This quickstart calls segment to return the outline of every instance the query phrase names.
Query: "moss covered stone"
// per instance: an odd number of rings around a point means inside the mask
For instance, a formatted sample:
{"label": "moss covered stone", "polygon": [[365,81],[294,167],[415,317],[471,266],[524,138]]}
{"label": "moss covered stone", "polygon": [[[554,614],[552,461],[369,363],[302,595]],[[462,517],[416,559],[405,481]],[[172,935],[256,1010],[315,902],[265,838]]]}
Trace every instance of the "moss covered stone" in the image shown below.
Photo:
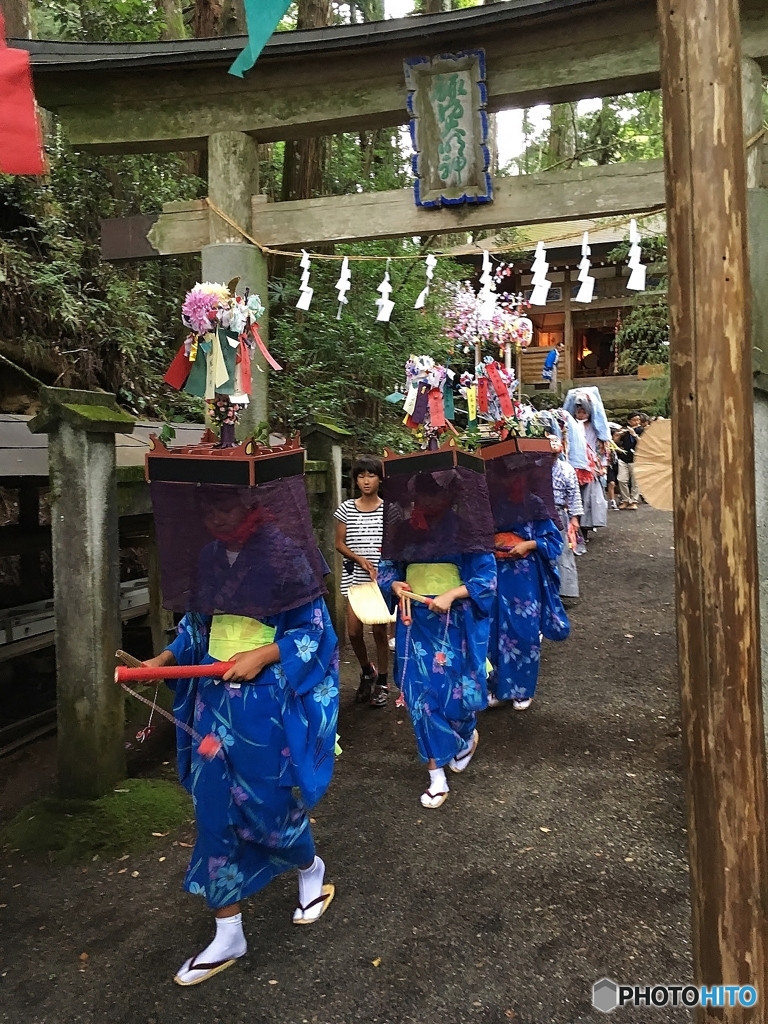
{"label": "moss covered stone", "polygon": [[91,861],[96,854],[102,859],[115,858],[125,853],[137,853],[154,845],[153,832],[166,832],[181,825],[191,817],[192,807],[188,794],[176,783],[164,780],[129,779],[114,791],[94,801],[72,800],[50,797],[39,800],[22,810],[0,833],[0,843],[19,850],[27,858],[47,860],[60,866]]}

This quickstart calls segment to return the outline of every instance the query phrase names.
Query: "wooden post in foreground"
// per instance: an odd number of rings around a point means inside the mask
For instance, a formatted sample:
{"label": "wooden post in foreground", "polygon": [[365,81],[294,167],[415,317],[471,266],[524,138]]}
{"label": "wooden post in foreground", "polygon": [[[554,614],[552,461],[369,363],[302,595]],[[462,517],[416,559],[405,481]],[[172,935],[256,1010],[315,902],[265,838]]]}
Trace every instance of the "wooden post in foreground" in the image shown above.
{"label": "wooden post in foreground", "polygon": [[760,996],[756,1008],[702,1009],[698,1020],[736,1022],[768,1021],[768,857],[766,843],[766,773],[761,701],[749,300],[744,141],[742,132],[739,4],[736,0],[659,0],[670,260],[669,303],[670,307],[677,597],[682,720],[688,808],[695,982],[702,984],[755,985]]}
{"label": "wooden post in foreground", "polygon": [[115,451],[115,433],[132,433],[134,420],[117,407],[114,395],[47,387],[39,389],[43,408],[27,425],[33,433],[48,433],[58,708],[57,713],[58,731],[57,758],[59,794],[68,798],[95,799],[110,791],[125,774],[124,719],[124,695],[113,683],[115,649],[120,646],[119,553]]}

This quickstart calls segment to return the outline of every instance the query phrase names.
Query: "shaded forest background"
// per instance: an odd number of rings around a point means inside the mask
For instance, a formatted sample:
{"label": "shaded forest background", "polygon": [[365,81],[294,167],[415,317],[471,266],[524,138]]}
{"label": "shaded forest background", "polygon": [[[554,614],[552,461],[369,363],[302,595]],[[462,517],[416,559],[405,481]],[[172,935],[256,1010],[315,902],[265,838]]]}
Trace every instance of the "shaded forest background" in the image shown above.
{"label": "shaded forest background", "polygon": [[[107,157],[73,151],[54,117],[45,117],[50,173],[42,180],[0,176],[0,354],[45,383],[114,391],[125,408],[140,416],[178,419],[202,417],[201,403],[171,391],[160,379],[185,333],[178,314],[185,291],[200,278],[200,258],[188,256],[110,265],[99,260],[100,218],[157,212],[163,202],[203,197],[207,190],[205,153]],[[352,430],[355,447],[378,448],[399,433],[397,411],[383,401],[401,376],[403,364],[412,350],[448,358],[448,348],[441,331],[441,308],[449,297],[444,285],[469,275],[468,267],[444,258],[425,313],[413,311],[413,304],[424,283],[422,263],[394,263],[391,270],[396,308],[391,324],[376,324],[374,301],[383,265],[354,263],[350,304],[338,321],[334,287],[338,264],[313,264],[314,302],[307,315],[295,312],[299,272],[293,260],[271,266],[271,347],[286,369],[269,380],[272,426],[300,427],[315,413],[325,414]],[[63,0],[1,0],[8,35],[88,41],[135,41],[238,34],[245,31],[242,0]],[[261,189],[274,201],[406,187],[412,182],[407,144],[398,128],[260,146]],[[656,157],[662,154],[660,97],[655,92],[607,99],[587,110],[574,103],[551,107],[548,125],[536,132],[528,110],[523,115],[525,151],[508,166],[493,168],[497,175]],[[280,30],[383,19],[384,0],[298,0],[289,10]],[[445,236],[344,247],[344,252],[395,255],[449,245]],[[0,410],[28,412],[32,395],[22,376],[9,371],[5,363]],[[663,302],[647,316],[638,308],[641,338],[658,344],[667,327]],[[419,0],[414,16],[477,5],[470,0]]]}

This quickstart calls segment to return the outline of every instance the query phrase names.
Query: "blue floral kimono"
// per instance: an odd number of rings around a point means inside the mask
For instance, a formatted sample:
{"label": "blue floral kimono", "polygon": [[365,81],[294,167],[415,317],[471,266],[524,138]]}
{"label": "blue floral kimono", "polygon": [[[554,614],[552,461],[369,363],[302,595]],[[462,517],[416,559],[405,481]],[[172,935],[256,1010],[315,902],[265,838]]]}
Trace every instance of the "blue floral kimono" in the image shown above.
{"label": "blue floral kimono", "polygon": [[545,519],[515,524],[511,530],[524,540],[537,540],[537,549],[524,559],[498,558],[498,586],[491,616],[489,657],[494,668],[489,681],[489,689],[498,700],[525,700],[533,697],[538,679],[542,634],[550,640],[564,640],[569,636],[570,626],[559,594],[560,584],[557,563],[563,544],[561,532],[553,520]]}
{"label": "blue floral kimono", "polygon": [[[487,676],[486,665],[491,611],[496,587],[495,557],[490,554],[470,554],[438,559],[457,565],[461,579],[469,592],[469,598],[454,602],[448,617],[430,611],[426,605],[412,602],[412,626],[406,627],[398,619],[396,630],[396,647],[398,676],[414,730],[420,759],[425,763],[433,758],[439,767],[444,766],[468,744],[475,728],[477,712],[487,707]],[[391,596],[391,582],[405,580],[406,563],[380,562],[379,567],[379,583],[385,596]]]}
{"label": "blue floral kimono", "polygon": [[[264,669],[254,680],[238,685],[205,678],[175,681],[174,715],[202,736],[213,733],[223,746],[212,760],[198,753],[198,741],[177,727],[178,768],[181,782],[192,795],[197,821],[197,840],[183,886],[192,893],[205,895],[210,908],[221,908],[241,900],[264,888],[277,874],[312,862],[315,851],[306,807],[312,807],[327,790],[333,770],[339,695],[338,681],[339,645],[322,597],[295,609],[262,620],[276,630],[274,641],[280,649],[280,661]],[[189,613],[180,622],[177,637],[169,647],[179,665],[212,663],[208,650],[210,617]]]}

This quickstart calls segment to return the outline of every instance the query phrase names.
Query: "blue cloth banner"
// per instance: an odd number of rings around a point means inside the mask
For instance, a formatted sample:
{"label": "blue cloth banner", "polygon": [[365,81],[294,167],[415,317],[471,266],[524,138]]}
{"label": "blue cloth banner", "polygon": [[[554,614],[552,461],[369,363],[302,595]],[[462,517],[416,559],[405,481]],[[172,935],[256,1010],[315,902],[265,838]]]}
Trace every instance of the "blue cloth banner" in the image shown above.
{"label": "blue cloth banner", "polygon": [[240,78],[253,67],[265,45],[290,7],[290,0],[245,0],[245,11],[249,42],[230,67],[229,73]]}

